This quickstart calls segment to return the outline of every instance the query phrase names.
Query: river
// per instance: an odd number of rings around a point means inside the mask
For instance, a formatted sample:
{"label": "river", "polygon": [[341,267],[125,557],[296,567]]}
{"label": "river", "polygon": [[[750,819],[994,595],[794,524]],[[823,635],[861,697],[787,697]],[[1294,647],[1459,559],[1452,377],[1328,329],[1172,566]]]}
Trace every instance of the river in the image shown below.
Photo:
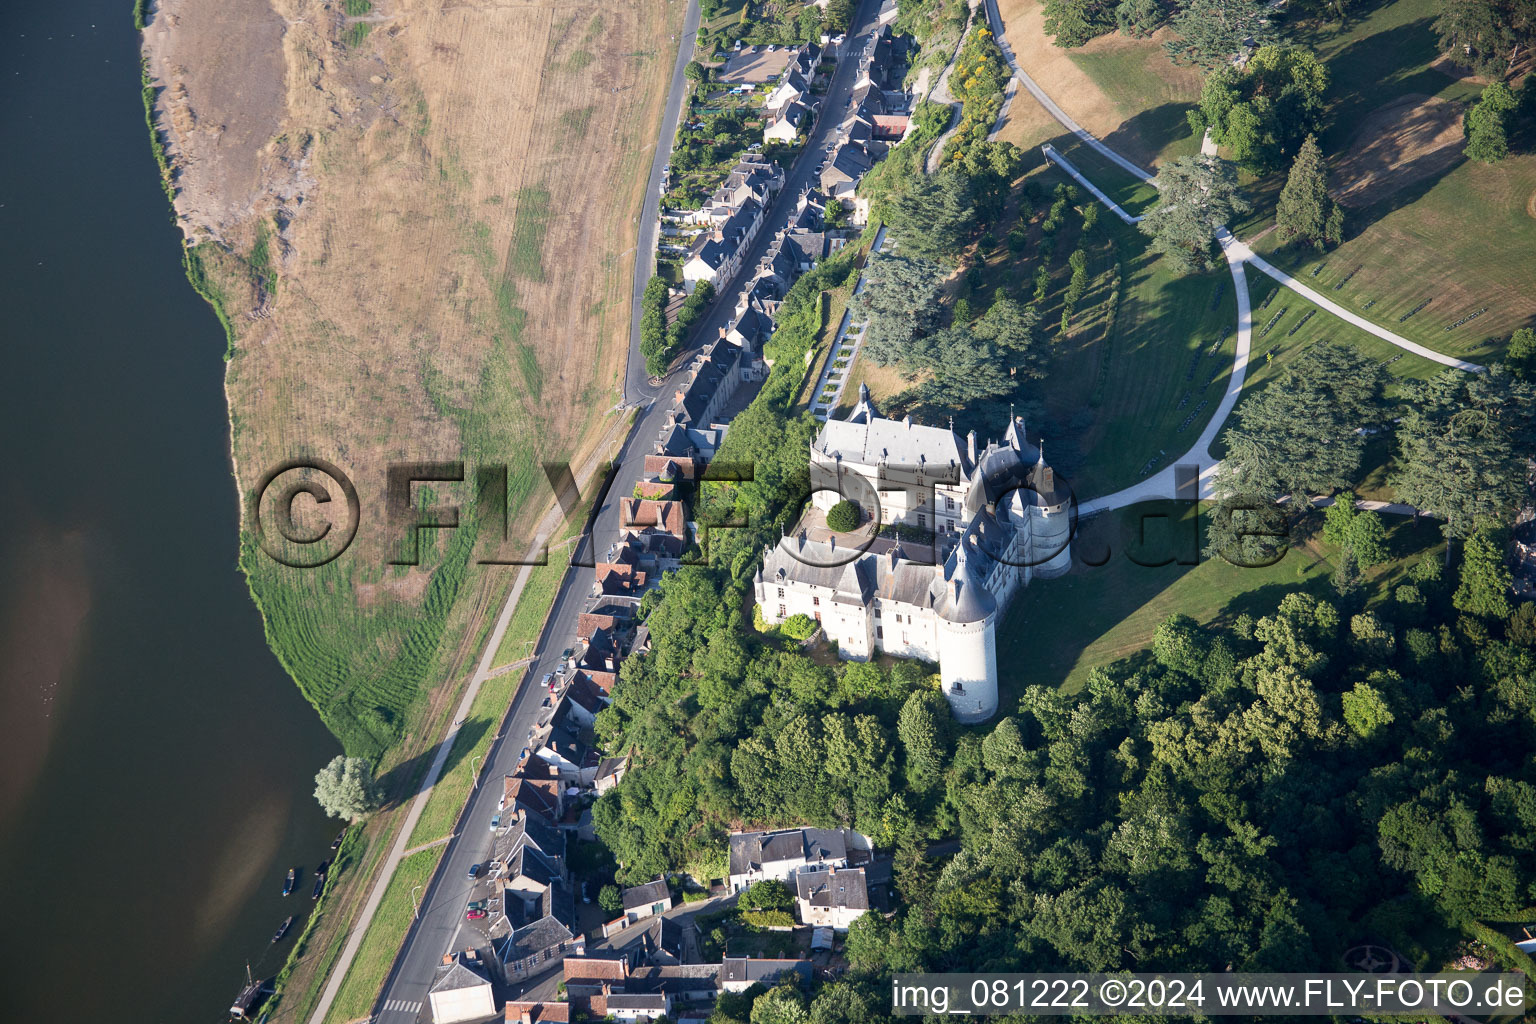
{"label": "river", "polygon": [[230,470],[220,325],[181,275],[178,233],[157,180],[139,98],[138,50],[129,0],[8,4],[3,19],[6,146],[0,156],[0,322],[4,340],[0,508],[0,878],[4,879],[0,961],[0,1018],[15,1021],[213,1022],[220,1019],[244,981],[246,965],[270,978],[294,941],[268,942],[282,918],[310,911],[311,875],[290,898],[279,895],[288,866],[314,871],[336,831],[312,799],[313,774],[340,749],[272,656],[237,566],[237,498]]}

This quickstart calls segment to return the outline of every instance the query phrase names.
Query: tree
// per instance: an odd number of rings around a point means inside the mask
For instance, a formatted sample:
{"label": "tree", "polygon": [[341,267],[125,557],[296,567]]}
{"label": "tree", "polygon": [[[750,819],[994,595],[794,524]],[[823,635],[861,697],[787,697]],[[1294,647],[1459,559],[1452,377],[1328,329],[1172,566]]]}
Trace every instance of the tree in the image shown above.
{"label": "tree", "polygon": [[1277,204],[1276,219],[1279,237],[1283,243],[1298,240],[1313,245],[1320,251],[1328,244],[1337,244],[1342,241],[1343,214],[1340,205],[1329,195],[1327,171],[1315,135],[1309,134],[1299,150]]}
{"label": "tree", "polygon": [[1097,36],[1113,30],[1115,26],[1115,6],[1106,0],[1045,0],[1044,9],[1044,31],[1053,37],[1054,44],[1059,47],[1070,48],[1081,46]]}
{"label": "tree", "polygon": [[970,179],[960,170],[950,166],[931,178],[921,177],[902,193],[892,196],[885,205],[884,216],[891,229],[901,240],[902,251],[916,257],[953,266],[970,238],[976,214]]}
{"label": "tree", "polygon": [[1536,381],[1536,331],[1531,328],[1521,328],[1513,333],[1510,339],[1505,362],[1512,373],[1522,381]]}
{"label": "tree", "polygon": [[1326,108],[1324,98],[1330,79],[1327,67],[1310,50],[1299,46],[1266,45],[1258,48],[1242,70],[1224,64],[1210,71],[1202,88],[1199,110],[1190,112],[1191,126],[1198,132],[1207,128],[1215,141],[1228,148],[1237,164],[1259,173],[1280,168],[1287,156],[1298,153],[1307,136],[1322,130]]}
{"label": "tree", "polygon": [[1472,374],[1451,368],[1428,380],[1407,385],[1403,397],[1404,414],[1397,428],[1397,471],[1388,479],[1399,500],[1445,519],[1443,531],[1448,538],[1465,539],[1472,534],[1479,519],[1507,521],[1525,491],[1525,456],[1536,444],[1536,386],[1519,380],[1499,365],[1484,374]]}
{"label": "tree", "polygon": [[618,914],[624,911],[622,891],[617,885],[607,884],[599,888],[598,903],[601,909],[610,914]]}
{"label": "tree", "polygon": [[948,738],[948,726],[952,720],[948,703],[941,694],[933,690],[919,690],[912,693],[903,705],[898,720],[898,733],[905,755],[909,786],[918,791],[925,791],[939,783],[943,769]]}
{"label": "tree", "polygon": [[380,796],[367,759],[338,755],[316,775],[315,797],[328,816],[354,821],[366,815],[378,805]]}
{"label": "tree", "polygon": [[1246,211],[1250,205],[1238,194],[1235,170],[1230,163],[1214,157],[1179,157],[1160,169],[1155,182],[1160,194],[1160,202],[1139,224],[1141,231],[1152,238],[1152,249],[1165,255],[1182,273],[1207,269],[1214,264],[1210,252],[1213,233],[1236,213]]}
{"label": "tree", "polygon": [[1348,545],[1362,568],[1368,568],[1382,563],[1387,560],[1389,553],[1385,528],[1381,518],[1375,511],[1364,510],[1357,515],[1351,527],[1348,538]]}
{"label": "tree", "polygon": [[1466,138],[1464,152],[1469,159],[1491,164],[1503,159],[1509,151],[1506,117],[1517,105],[1513,93],[1503,81],[1494,81],[1485,88],[1478,102],[1464,115],[1464,127]]}
{"label": "tree", "polygon": [[751,884],[740,899],[740,905],[746,908],[762,910],[787,909],[795,899],[783,881],[776,879],[762,879]]}
{"label": "tree", "polygon": [[865,275],[865,286],[852,303],[857,315],[868,320],[863,349],[877,365],[888,365],[910,359],[917,339],[937,329],[943,312],[939,283],[943,273],[934,262],[905,255],[881,253],[871,257]]}
{"label": "tree", "polygon": [[921,364],[931,370],[933,375],[919,386],[918,392],[922,399],[930,404],[960,407],[1008,394],[1014,390],[1014,382],[1001,356],[993,346],[977,339],[971,332],[963,328],[948,328],[923,340]]}
{"label": "tree", "polygon": [[971,326],[973,336],[994,344],[1007,358],[1018,375],[1038,378],[1044,375],[1043,359],[1038,351],[1040,314],[1035,306],[1022,304],[1004,295],[1000,295],[984,315]]}
{"label": "tree", "polygon": [[809,1017],[804,996],[792,982],[786,981],[754,999],[750,1017],[750,1024],[807,1024]]}
{"label": "tree", "polygon": [[855,6],[854,0],[829,0],[825,8],[822,24],[823,31],[830,35],[839,35],[847,32],[850,28]]}
{"label": "tree", "polygon": [[1528,4],[1506,0],[1442,0],[1440,14],[1433,26],[1442,51],[1451,55],[1457,62],[1469,66],[1476,74],[1490,78],[1499,78],[1512,67],[1522,47],[1529,47],[1536,29]]}
{"label": "tree", "polygon": [[808,5],[802,9],[797,18],[798,35],[801,41],[811,43],[817,42],[821,36],[823,19],[821,10],[813,5]]}
{"label": "tree", "polygon": [[696,60],[690,60],[685,67],[685,75],[691,82],[698,83],[704,81],[706,74],[705,68]]}
{"label": "tree", "polygon": [[[1291,507],[1299,513],[1311,507],[1311,496],[1349,486],[1358,474],[1366,439],[1355,430],[1378,420],[1386,373],[1379,364],[1351,348],[1320,342],[1307,349],[1278,380],[1241,403],[1236,423],[1222,432],[1228,453],[1216,483],[1221,494],[1289,495]],[[1333,516],[1347,519],[1353,513],[1340,510]]]}
{"label": "tree", "polygon": [[1460,573],[1460,584],[1453,597],[1453,604],[1458,610],[1484,618],[1503,620],[1509,618],[1513,610],[1508,596],[1512,581],[1511,573],[1504,565],[1501,539],[1497,530],[1488,525],[1483,525],[1467,540]]}
{"label": "tree", "polygon": [[825,517],[827,528],[835,532],[842,533],[857,529],[862,519],[862,512],[860,506],[854,501],[850,499],[843,499],[832,506],[827,512]]}
{"label": "tree", "polygon": [[1125,35],[1140,38],[1151,35],[1167,16],[1162,0],[1121,0],[1115,10],[1116,23],[1120,32]]}
{"label": "tree", "polygon": [[1208,70],[1229,64],[1231,59],[1250,45],[1262,46],[1276,38],[1263,6],[1253,0],[1189,0],[1172,19],[1171,24],[1178,37],[1164,44],[1174,63],[1199,66]]}
{"label": "tree", "polygon": [[1341,696],[1344,721],[1356,735],[1363,739],[1370,739],[1393,722],[1394,717],[1385,699],[1379,691],[1363,682],[1357,682],[1351,691],[1346,692]]}

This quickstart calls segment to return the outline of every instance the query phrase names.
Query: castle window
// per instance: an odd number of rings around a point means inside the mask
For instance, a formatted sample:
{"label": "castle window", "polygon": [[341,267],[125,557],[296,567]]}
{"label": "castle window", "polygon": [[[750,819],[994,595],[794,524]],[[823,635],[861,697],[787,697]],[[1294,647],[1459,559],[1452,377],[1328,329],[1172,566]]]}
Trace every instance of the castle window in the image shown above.
{"label": "castle window", "polygon": [[954,499],[950,496],[946,495],[945,500],[945,506],[947,510],[953,510],[955,506]]}
{"label": "castle window", "polygon": [[787,617],[787,612],[785,604],[779,604],[778,614],[781,619]]}
{"label": "castle window", "polygon": [[785,588],[780,587],[777,594],[778,598],[782,600],[785,598]]}
{"label": "castle window", "polygon": [[926,515],[919,514],[917,518],[919,528],[926,528]]}
{"label": "castle window", "polygon": [[876,633],[877,635],[877,639],[883,639],[883,627],[877,627]]}
{"label": "castle window", "polygon": [[813,598],[813,606],[819,606],[820,602],[819,596]]}

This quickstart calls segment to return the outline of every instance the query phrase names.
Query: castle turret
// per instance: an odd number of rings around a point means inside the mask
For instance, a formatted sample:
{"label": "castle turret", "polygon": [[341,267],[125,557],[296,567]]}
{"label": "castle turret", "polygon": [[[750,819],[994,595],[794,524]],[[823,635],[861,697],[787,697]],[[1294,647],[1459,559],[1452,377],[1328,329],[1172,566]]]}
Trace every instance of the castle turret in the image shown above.
{"label": "castle turret", "polygon": [[1056,482],[1053,469],[1045,462],[1043,440],[1038,460],[1034,467],[1031,480],[1033,491],[1031,496],[1032,542],[1034,557],[1042,560],[1032,567],[1032,576],[1042,579],[1050,579],[1066,574],[1071,568],[1070,540],[1071,526],[1068,495]]}
{"label": "castle turret", "polygon": [[968,724],[984,721],[996,713],[998,703],[995,631],[998,609],[997,602],[967,559],[967,542],[963,539],[955,551],[953,570],[935,583],[943,589],[934,604],[938,618],[938,639],[942,690],[957,721]]}

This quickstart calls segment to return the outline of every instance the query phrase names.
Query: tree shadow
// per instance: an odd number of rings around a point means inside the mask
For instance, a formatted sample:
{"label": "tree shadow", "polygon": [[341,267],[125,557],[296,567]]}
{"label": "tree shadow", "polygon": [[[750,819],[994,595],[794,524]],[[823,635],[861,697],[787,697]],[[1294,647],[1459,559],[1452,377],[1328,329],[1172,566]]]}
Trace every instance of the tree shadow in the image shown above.
{"label": "tree shadow", "polygon": [[1438,53],[1432,18],[1424,18],[1362,38],[1344,47],[1328,62],[1333,78],[1330,86],[1331,102],[1328,113],[1331,123],[1320,139],[1325,151],[1336,152],[1342,149],[1362,119],[1373,110],[1406,93],[1420,93],[1434,97],[1451,83],[1452,79],[1427,65]]}
{"label": "tree shadow", "polygon": [[[1446,176],[1466,162],[1465,156],[1458,156],[1454,161],[1431,172],[1367,206],[1344,208],[1346,238],[1353,238],[1388,215],[1420,200]],[[1427,154],[1420,160],[1431,159],[1434,154]],[[1291,255],[1288,251],[1282,255]]]}
{"label": "tree shadow", "polygon": [[1191,133],[1186,112],[1195,108],[1196,104],[1169,102],[1139,112],[1125,121],[1102,140],[1107,146],[1125,155],[1144,168],[1151,171],[1150,163],[1168,146],[1181,139],[1189,137]]}
{"label": "tree shadow", "polygon": [[[383,808],[389,809],[413,799],[420,788],[420,784],[437,753],[438,744],[433,745],[393,767],[378,780],[381,789],[385,796]],[[445,760],[441,777],[445,776],[463,761],[492,727],[492,722],[486,718],[474,717],[464,721]]]}

